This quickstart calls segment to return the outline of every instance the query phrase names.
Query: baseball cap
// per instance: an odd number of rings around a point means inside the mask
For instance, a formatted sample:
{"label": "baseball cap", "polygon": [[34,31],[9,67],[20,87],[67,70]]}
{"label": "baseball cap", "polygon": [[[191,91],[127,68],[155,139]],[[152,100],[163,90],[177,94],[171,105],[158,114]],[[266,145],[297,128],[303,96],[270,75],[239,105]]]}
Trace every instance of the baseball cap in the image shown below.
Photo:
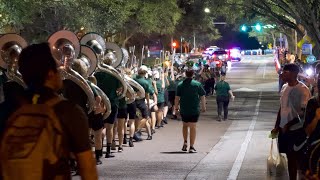
{"label": "baseball cap", "polygon": [[143,71],[148,72],[148,67],[144,65],[143,65],[139,67],[138,71]]}

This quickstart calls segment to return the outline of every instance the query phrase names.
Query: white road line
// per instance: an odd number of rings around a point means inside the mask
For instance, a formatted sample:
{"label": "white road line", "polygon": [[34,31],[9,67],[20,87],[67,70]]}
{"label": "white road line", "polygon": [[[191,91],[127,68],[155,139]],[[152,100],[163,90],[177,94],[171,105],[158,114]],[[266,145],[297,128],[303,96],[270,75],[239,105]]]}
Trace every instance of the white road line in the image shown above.
{"label": "white road line", "polygon": [[253,118],[252,119],[251,123],[244,141],[241,146],[241,148],[234,163],[230,172],[227,179],[230,180],[236,180],[237,178],[243,162],[247,149],[252,137],[255,125],[259,114],[259,110],[260,106],[262,92],[260,92],[258,101],[257,102],[255,109],[255,113]]}
{"label": "white road line", "polygon": [[265,79],[266,69],[266,65],[265,63],[263,75],[263,79]]}

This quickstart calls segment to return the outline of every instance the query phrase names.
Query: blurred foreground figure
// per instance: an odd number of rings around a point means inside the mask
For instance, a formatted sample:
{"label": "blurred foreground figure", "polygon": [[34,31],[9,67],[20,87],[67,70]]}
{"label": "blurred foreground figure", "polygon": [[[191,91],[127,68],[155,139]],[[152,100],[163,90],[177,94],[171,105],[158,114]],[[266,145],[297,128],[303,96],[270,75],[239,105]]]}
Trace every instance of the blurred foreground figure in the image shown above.
{"label": "blurred foreground figure", "polygon": [[[63,84],[55,61],[52,56],[50,49],[47,43],[31,45],[22,50],[19,59],[19,70],[26,85],[27,89],[23,94],[18,106],[11,110],[6,112],[0,111],[0,120],[5,122],[5,127],[1,133],[0,158],[1,175],[3,179],[18,180],[59,179],[71,179],[69,161],[70,152],[75,154],[78,163],[82,179],[97,179],[97,173],[88,138],[88,125],[87,116],[80,107],[58,96],[57,92],[61,89]],[[0,110],[7,105],[8,99],[0,105]]]}

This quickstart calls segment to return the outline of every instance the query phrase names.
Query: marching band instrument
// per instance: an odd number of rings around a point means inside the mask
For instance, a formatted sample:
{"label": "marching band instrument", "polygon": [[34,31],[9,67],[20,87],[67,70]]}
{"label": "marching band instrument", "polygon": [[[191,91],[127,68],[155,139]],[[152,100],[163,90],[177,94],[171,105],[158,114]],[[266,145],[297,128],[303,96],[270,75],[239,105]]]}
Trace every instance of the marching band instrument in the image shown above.
{"label": "marching band instrument", "polygon": [[[127,85],[122,76],[114,67],[116,66],[117,66],[121,63],[122,57],[123,56],[120,47],[113,43],[105,43],[104,39],[99,35],[95,33],[88,33],[82,37],[80,41],[82,45],[87,45],[93,49],[97,55],[98,57],[98,65],[96,71],[97,72],[103,72],[115,77],[116,78],[121,82],[123,88],[122,89],[119,96],[120,99],[126,96],[127,89]],[[103,62],[105,60],[106,56],[105,57],[105,52],[107,52],[107,57],[110,58],[116,58],[113,61],[112,66],[108,65]],[[112,52],[116,52],[115,56]],[[119,54],[119,50],[121,51]],[[111,49],[114,48],[115,50]]]}
{"label": "marching band instrument", "polygon": [[27,85],[23,82],[22,77],[18,70],[18,58],[23,48],[27,47],[27,42],[20,36],[16,34],[5,34],[0,37],[0,48],[1,52],[0,59],[0,67],[7,70],[6,74],[9,79],[16,82],[25,88],[26,86]]}
{"label": "marching band instrument", "polygon": [[72,69],[72,64],[75,58],[79,55],[80,51],[80,45],[79,41],[74,33],[70,31],[63,30],[55,33],[51,35],[48,39],[52,53],[53,56],[60,66],[59,69],[63,79],[68,79],[72,81],[80,87],[84,91],[88,98],[88,104],[89,113],[94,110],[95,104],[95,100],[93,92],[91,88],[85,79],[77,72]]}
{"label": "marching band instrument", "polygon": [[[81,45],[80,56],[79,60],[83,61],[86,65],[88,68],[88,70],[84,78],[86,79],[94,73],[98,65],[98,58],[94,50],[89,47],[85,45]],[[99,96],[101,97],[103,104],[106,108],[106,110],[103,114],[103,119],[106,119],[111,113],[111,104],[109,99],[107,96],[98,86],[91,82],[89,82],[91,87],[95,89]]]}

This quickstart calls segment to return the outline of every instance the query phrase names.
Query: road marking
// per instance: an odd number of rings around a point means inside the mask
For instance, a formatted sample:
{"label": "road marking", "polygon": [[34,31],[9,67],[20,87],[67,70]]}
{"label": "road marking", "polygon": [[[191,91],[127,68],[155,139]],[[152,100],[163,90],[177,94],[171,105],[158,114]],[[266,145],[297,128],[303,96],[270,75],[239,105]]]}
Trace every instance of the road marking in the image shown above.
{"label": "road marking", "polygon": [[265,63],[263,75],[263,79],[265,79],[266,69],[266,65]]}
{"label": "road marking", "polygon": [[236,180],[239,174],[247,149],[252,137],[255,125],[259,114],[259,110],[261,99],[262,92],[259,93],[259,98],[256,105],[255,110],[254,117],[253,117],[246,136],[244,141],[241,146],[241,148],[234,163],[230,172],[227,179],[230,180]]}

